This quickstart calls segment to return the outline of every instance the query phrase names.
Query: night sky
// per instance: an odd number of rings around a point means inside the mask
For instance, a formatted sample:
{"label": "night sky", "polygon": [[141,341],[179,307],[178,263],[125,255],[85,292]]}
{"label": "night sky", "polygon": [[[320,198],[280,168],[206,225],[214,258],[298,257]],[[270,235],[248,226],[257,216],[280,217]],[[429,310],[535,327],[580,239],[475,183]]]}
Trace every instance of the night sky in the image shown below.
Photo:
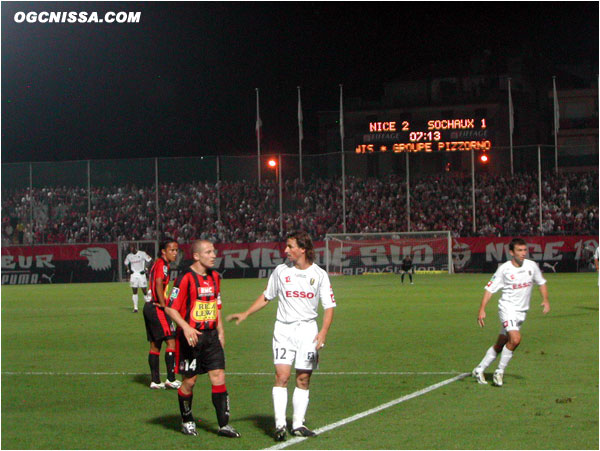
{"label": "night sky", "polygon": [[[55,2],[51,3],[2,3],[2,162],[198,155],[254,155],[256,151],[255,124],[255,88],[260,88],[264,153],[297,153],[297,86],[301,86],[304,117],[305,153],[317,152],[317,111],[339,109],[339,83],[343,84],[346,97],[380,98],[384,81],[424,77],[441,67],[468,67],[470,56],[488,50],[499,56],[527,50],[558,64],[589,62],[598,67],[598,2],[547,2],[437,3],[405,2],[361,3],[352,2],[248,3]],[[14,23],[16,11],[142,11],[140,24],[42,24]]]}

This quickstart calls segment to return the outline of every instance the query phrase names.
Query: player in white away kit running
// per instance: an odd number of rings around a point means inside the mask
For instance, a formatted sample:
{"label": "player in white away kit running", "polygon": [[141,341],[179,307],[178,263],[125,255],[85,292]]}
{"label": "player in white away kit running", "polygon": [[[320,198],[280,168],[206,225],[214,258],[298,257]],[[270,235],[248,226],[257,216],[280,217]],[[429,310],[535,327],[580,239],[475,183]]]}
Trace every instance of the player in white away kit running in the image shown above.
{"label": "player in white away kit running", "polygon": [[513,259],[499,266],[493,277],[486,285],[478,316],[479,327],[484,327],[486,315],[485,308],[494,293],[502,288],[502,295],[498,302],[500,320],[502,329],[495,344],[488,349],[483,359],[471,374],[481,384],[486,384],[484,373],[485,369],[493,362],[500,352],[500,361],[496,370],[493,375],[493,381],[496,386],[502,386],[504,370],[512,357],[514,351],[519,345],[521,341],[520,327],[525,320],[526,314],[529,309],[532,289],[534,283],[538,285],[542,298],[543,313],[547,314],[550,310],[546,282],[538,266],[534,261],[526,259],[527,251],[527,244],[522,238],[514,238],[509,245],[509,252]]}
{"label": "player in white away kit running", "polygon": [[[273,299],[279,298],[277,314],[272,344],[275,369],[275,385],[272,391],[275,419],[275,440],[282,441],[286,439],[286,413],[288,398],[287,386],[295,360],[296,376],[296,386],[292,397],[293,411],[292,435],[308,437],[317,435],[303,424],[309,401],[309,385],[312,371],[317,368],[319,351],[324,347],[327,334],[332,323],[335,301],[328,274],[314,263],[314,250],[312,240],[306,232],[300,231],[287,236],[285,252],[290,262],[277,266],[271,275],[266,289],[245,312],[227,316],[227,321],[236,320],[236,325],[264,307]],[[319,332],[316,319],[319,300],[324,310],[322,327]]]}
{"label": "player in white away kit running", "polygon": [[133,313],[138,313],[138,288],[141,288],[145,298],[147,295],[147,287],[148,285],[145,273],[147,266],[152,260],[150,256],[146,253],[144,251],[138,250],[136,245],[132,243],[130,246],[130,252],[126,257],[124,263],[130,276],[130,286],[132,289]]}

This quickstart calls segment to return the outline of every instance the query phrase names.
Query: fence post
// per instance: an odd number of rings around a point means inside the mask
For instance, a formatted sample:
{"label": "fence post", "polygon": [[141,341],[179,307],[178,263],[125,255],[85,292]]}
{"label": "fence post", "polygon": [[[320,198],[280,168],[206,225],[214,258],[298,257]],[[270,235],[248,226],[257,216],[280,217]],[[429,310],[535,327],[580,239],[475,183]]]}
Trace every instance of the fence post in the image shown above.
{"label": "fence post", "polygon": [[32,163],[29,163],[29,182],[30,204],[30,224],[32,240],[32,245],[35,241],[34,229],[33,216],[33,197],[32,176]]}
{"label": "fence post", "polygon": [[220,156],[217,155],[216,160],[217,183],[216,185],[217,187],[217,218],[219,222],[221,219],[221,211],[220,190]]}
{"label": "fence post", "polygon": [[476,231],[476,217],[475,194],[475,188],[474,165],[474,151],[472,147],[471,149],[471,168],[472,190],[472,208],[473,228],[473,232],[475,235]]}
{"label": "fence post", "polygon": [[160,241],[159,214],[159,197],[158,174],[158,159],[159,158],[155,157],[155,197],[156,225],[156,240]]}
{"label": "fence post", "polygon": [[88,243],[91,243],[91,195],[90,164],[90,160],[87,160],[87,183],[88,205],[88,212],[87,216],[88,228]]}
{"label": "fence post", "polygon": [[539,216],[539,227],[540,233],[543,237],[544,234],[542,220],[542,186],[541,179],[542,175],[541,168],[541,152],[540,145],[538,145],[538,194]]}
{"label": "fence post", "polygon": [[407,196],[406,200],[407,204],[407,232],[411,232],[411,221],[410,198],[410,180],[409,157],[409,152],[407,151],[405,152],[406,156],[406,184]]}

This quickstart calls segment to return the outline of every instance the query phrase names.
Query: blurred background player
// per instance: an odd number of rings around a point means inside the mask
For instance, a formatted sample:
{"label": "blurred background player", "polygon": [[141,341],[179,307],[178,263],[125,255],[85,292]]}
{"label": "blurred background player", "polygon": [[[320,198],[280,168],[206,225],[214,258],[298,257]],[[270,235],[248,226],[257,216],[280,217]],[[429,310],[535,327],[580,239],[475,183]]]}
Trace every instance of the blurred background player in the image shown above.
{"label": "blurred background player", "polygon": [[[314,263],[314,250],[312,240],[306,232],[300,231],[287,236],[285,251],[289,261],[276,267],[269,279],[266,289],[245,312],[227,316],[227,321],[236,320],[237,325],[262,308],[278,296],[279,300],[273,338],[273,350],[275,370],[275,385],[272,391],[275,421],[275,440],[282,441],[286,439],[286,413],[288,397],[287,386],[294,360],[296,371],[296,387],[293,394],[293,414],[292,435],[308,437],[317,435],[303,424],[309,401],[309,386],[311,374],[318,364],[318,351],[324,347],[327,334],[333,320],[333,309],[336,305],[330,281],[326,272]],[[323,324],[319,332],[316,320],[319,300],[324,308]]]}
{"label": "blurred background player", "polygon": [[414,273],[412,259],[410,255],[406,255],[402,261],[401,266],[401,279],[402,285],[404,282],[404,278],[405,274],[409,274],[410,283],[413,284],[413,271]]}
{"label": "blurred background player", "polygon": [[500,352],[500,361],[496,370],[493,375],[493,381],[496,386],[502,386],[504,371],[521,341],[520,327],[526,319],[526,314],[529,309],[532,289],[534,283],[538,285],[542,298],[543,313],[547,314],[550,310],[546,282],[538,266],[534,261],[526,259],[527,253],[527,244],[522,238],[514,238],[509,245],[509,252],[512,259],[499,266],[497,270],[485,288],[478,316],[479,327],[484,327],[486,315],[485,308],[493,293],[501,289],[502,293],[498,303],[500,320],[502,328],[495,344],[489,348],[480,364],[473,370],[472,375],[481,384],[486,384],[484,373],[485,369],[493,362]]}
{"label": "blurred background player", "polygon": [[130,286],[132,289],[133,313],[138,313],[138,288],[141,288],[145,298],[147,297],[147,280],[145,275],[147,267],[152,260],[152,259],[148,254],[143,251],[138,249],[136,243],[131,243],[129,247],[130,252],[127,255],[124,261],[127,271],[130,276]]}
{"label": "blurred background player", "polygon": [[192,245],[193,264],[178,277],[171,292],[167,313],[178,326],[176,337],[178,353],[178,372],[184,376],[178,392],[179,406],[182,419],[182,433],[189,435],[197,435],[195,422],[192,413],[193,388],[196,382],[197,375],[207,373],[212,386],[212,402],[215,408],[219,426],[218,435],[235,438],[241,435],[228,424],[230,415],[228,394],[225,383],[225,357],[224,353],[225,339],[224,329],[221,317],[220,274],[213,269],[217,255],[213,243],[206,240],[197,240]]}
{"label": "blurred background player", "polygon": [[[178,242],[171,240],[160,243],[160,255],[156,260],[150,272],[150,287],[149,298],[145,304],[143,311],[147,334],[147,338],[150,343],[150,348],[148,360],[151,372],[151,389],[179,388],[182,383],[175,379],[175,337],[170,318],[165,314],[167,291],[170,278],[170,263],[174,261],[178,252]],[[159,358],[162,341],[166,341],[165,361],[167,369],[167,379],[165,383],[160,383]]]}

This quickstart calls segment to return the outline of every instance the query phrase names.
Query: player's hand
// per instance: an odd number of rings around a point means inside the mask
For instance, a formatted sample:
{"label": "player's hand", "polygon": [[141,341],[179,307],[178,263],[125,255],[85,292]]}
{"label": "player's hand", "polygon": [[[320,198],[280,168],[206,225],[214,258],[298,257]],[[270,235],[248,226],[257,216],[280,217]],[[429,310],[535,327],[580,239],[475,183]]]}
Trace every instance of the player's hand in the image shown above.
{"label": "player's hand", "polygon": [[315,348],[318,352],[319,351],[325,346],[325,336],[321,337],[321,334],[317,334],[317,335],[313,341],[313,343],[316,343]]}
{"label": "player's hand", "polygon": [[247,318],[248,315],[244,313],[233,313],[235,314],[231,314],[226,317],[226,321],[230,322],[234,320],[236,321],[236,325],[238,325]]}
{"label": "player's hand", "polygon": [[545,301],[544,300],[541,304],[541,305],[543,308],[543,314],[547,314],[550,310],[550,307],[549,302]]}
{"label": "player's hand", "polygon": [[480,327],[484,327],[485,326],[485,322],[486,314],[484,310],[480,310],[479,312],[478,319],[478,323]]}
{"label": "player's hand", "polygon": [[191,327],[184,329],[184,335],[188,344],[192,347],[196,345],[198,341],[198,337],[202,335],[203,333]]}

